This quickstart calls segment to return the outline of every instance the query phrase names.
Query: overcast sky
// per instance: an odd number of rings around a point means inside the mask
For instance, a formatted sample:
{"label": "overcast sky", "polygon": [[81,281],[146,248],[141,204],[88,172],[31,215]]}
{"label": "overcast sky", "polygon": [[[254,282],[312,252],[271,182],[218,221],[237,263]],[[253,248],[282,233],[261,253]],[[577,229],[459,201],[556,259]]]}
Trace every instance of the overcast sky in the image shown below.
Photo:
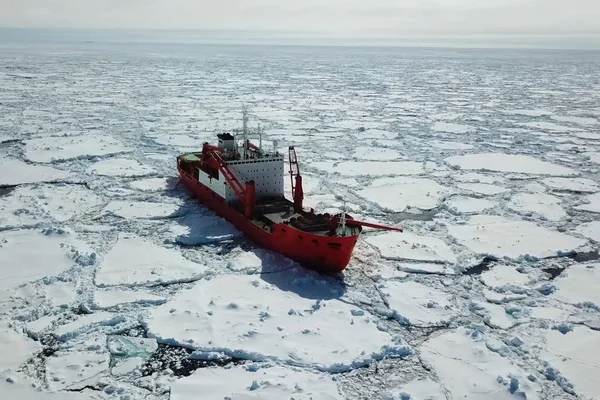
{"label": "overcast sky", "polygon": [[395,37],[419,35],[494,34],[600,34],[600,0],[0,0],[0,26],[7,27],[120,28],[215,29],[238,29],[292,31],[350,37]]}

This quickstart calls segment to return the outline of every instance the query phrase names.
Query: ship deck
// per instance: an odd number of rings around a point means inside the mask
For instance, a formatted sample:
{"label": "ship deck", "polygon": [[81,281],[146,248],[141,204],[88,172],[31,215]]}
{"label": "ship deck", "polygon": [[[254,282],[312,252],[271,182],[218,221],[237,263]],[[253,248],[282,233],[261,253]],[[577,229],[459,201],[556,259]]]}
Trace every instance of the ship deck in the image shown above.
{"label": "ship deck", "polygon": [[333,232],[328,228],[324,215],[307,212],[299,213],[294,211],[294,204],[289,200],[285,198],[277,198],[275,199],[269,199],[259,200],[256,205],[256,211],[257,215],[256,219],[264,223],[276,224],[283,223],[302,231],[313,234],[323,236],[331,236]]}

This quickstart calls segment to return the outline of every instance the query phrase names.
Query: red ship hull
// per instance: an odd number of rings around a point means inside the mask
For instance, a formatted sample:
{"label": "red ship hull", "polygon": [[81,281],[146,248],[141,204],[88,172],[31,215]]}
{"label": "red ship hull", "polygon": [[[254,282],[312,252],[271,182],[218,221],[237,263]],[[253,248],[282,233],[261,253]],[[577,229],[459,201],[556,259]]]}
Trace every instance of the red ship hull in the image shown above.
{"label": "red ship hull", "polygon": [[318,235],[296,229],[290,225],[279,223],[274,225],[274,229],[270,232],[257,225],[234,208],[230,206],[227,202],[184,170],[178,168],[181,180],[192,194],[202,203],[221,217],[228,221],[255,243],[262,247],[279,253],[299,263],[303,266],[325,274],[332,274],[339,273],[347,267],[352,256],[353,250],[360,234],[343,237],[326,236]]}

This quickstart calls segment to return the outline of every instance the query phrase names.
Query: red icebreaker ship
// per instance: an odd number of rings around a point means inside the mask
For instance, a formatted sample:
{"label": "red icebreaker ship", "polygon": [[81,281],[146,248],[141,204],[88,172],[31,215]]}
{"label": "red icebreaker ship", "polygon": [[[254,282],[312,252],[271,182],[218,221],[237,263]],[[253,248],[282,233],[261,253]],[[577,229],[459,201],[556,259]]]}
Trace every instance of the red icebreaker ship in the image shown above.
{"label": "red icebreaker ship", "polygon": [[228,221],[258,245],[282,254],[306,267],[322,273],[337,273],[345,269],[350,261],[354,247],[362,230],[362,226],[399,231],[403,230],[356,220],[343,212],[336,215],[314,213],[313,209],[307,210],[303,208],[302,178],[300,174],[294,147],[289,147],[289,162],[293,201],[288,200],[284,193],[284,155],[276,151],[269,153],[251,143],[247,138],[247,116],[244,110],[243,129],[243,141],[240,145],[231,133],[218,134],[218,146],[203,143],[202,151],[183,154],[177,157],[177,166],[181,180],[199,201]]}

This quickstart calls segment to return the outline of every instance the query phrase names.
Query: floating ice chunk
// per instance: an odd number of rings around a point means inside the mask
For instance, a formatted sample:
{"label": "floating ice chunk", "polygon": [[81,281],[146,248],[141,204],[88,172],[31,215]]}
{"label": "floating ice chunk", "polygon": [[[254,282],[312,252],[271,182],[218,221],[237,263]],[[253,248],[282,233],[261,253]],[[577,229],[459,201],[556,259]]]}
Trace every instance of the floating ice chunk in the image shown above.
{"label": "floating ice chunk", "polygon": [[560,204],[561,200],[554,196],[542,193],[519,193],[513,196],[508,206],[515,211],[527,213],[535,213],[544,217],[549,220],[557,221],[567,217],[567,214]]}
{"label": "floating ice chunk", "polygon": [[394,178],[382,178],[376,180],[369,186],[357,191],[357,194],[364,198],[376,203],[382,207],[394,211],[402,212],[408,207],[413,207],[421,209],[432,209],[436,207],[441,199],[450,193],[450,189],[440,185],[435,181],[428,179],[424,179],[404,177],[398,177]]}
{"label": "floating ice chunk", "polygon": [[600,263],[593,263],[589,264],[576,264],[569,267],[559,277],[555,279],[554,283],[557,289],[551,296],[563,302],[571,304],[579,304],[590,303],[600,307],[600,292],[597,287],[598,282],[600,282]]}
{"label": "floating ice chunk", "polygon": [[23,381],[15,382],[11,377],[10,382],[2,377],[0,377],[0,391],[5,399],[34,400],[93,400],[94,398],[84,393],[79,393],[61,392],[57,393],[44,391],[39,388],[35,388],[28,382]]}
{"label": "floating ice chunk", "polygon": [[107,312],[102,311],[97,313],[87,314],[79,317],[74,321],[60,326],[55,329],[54,333],[59,339],[64,341],[72,338],[90,330],[90,328],[98,326],[113,326],[124,321],[124,317]]}
{"label": "floating ice chunk", "polygon": [[595,118],[587,117],[564,116],[556,116],[554,115],[550,117],[556,121],[565,122],[569,122],[581,125],[587,125],[585,126],[593,125],[597,125],[599,121]]}
{"label": "floating ice chunk", "polygon": [[475,128],[471,127],[471,126],[453,123],[443,122],[435,122],[431,129],[434,130],[432,131],[458,134],[462,134],[471,133],[475,132]]}
{"label": "floating ice chunk", "polygon": [[452,310],[452,305],[449,295],[445,293],[422,284],[410,281],[406,282],[394,281],[389,281],[384,284],[380,290],[385,296],[390,309],[394,312],[394,316],[400,323],[418,326],[427,326],[438,325],[449,322],[456,314]]}
{"label": "floating ice chunk", "polygon": [[313,163],[312,166],[323,171],[331,173],[338,173],[345,176],[359,176],[363,175],[368,176],[397,175],[416,175],[425,172],[424,163],[409,161],[386,161],[369,161],[365,162],[343,161],[335,165],[330,162],[321,162]]}
{"label": "floating ice chunk", "polygon": [[140,338],[115,335],[108,336],[107,345],[114,361],[111,370],[111,374],[115,376],[126,375],[130,375],[136,371],[151,357],[152,353],[156,351],[158,347],[155,339]]}
{"label": "floating ice chunk", "polygon": [[[509,400],[517,398],[526,398],[530,400],[539,400],[541,392],[540,384],[527,380],[528,373],[515,365],[508,359],[488,349],[484,340],[473,338],[465,328],[460,328],[428,340],[421,347],[421,358],[433,367],[436,372],[442,387],[449,391],[452,398],[460,399],[478,399],[487,398],[499,400]],[[518,388],[512,394],[508,383],[513,378],[518,381]]]}
{"label": "floating ice chunk", "polygon": [[483,183],[461,183],[457,184],[458,188],[466,190],[484,195],[493,195],[507,192],[510,190],[496,185],[487,184]]}
{"label": "floating ice chunk", "polygon": [[57,275],[83,261],[84,257],[93,252],[87,245],[77,240],[71,232],[59,230],[55,231],[22,230],[24,231],[10,231],[0,232],[0,284],[0,289],[13,287],[43,278]]}
{"label": "floating ice chunk", "polygon": [[259,399],[272,400],[289,399],[340,400],[344,398],[340,393],[336,384],[330,376],[322,373],[276,366],[259,368],[255,371],[244,366],[236,366],[227,369],[219,368],[205,368],[196,370],[193,374],[188,377],[176,380],[171,389],[170,400],[189,400],[197,398],[198,393],[202,393],[202,399],[210,400],[233,399]]}
{"label": "floating ice chunk", "polygon": [[506,180],[502,177],[478,173],[474,172],[465,172],[467,173],[462,173],[458,175],[453,176],[454,180],[459,182],[478,183],[485,183],[489,184],[498,183],[502,183]]}
{"label": "floating ice chunk", "polygon": [[600,191],[600,188],[596,182],[590,179],[584,178],[545,178],[542,182],[547,186],[554,190],[560,191],[583,192],[587,192],[592,193]]}
{"label": "floating ice chunk", "polygon": [[396,266],[401,271],[410,273],[423,274],[430,274],[451,275],[456,274],[456,271],[450,266],[444,264],[436,263],[403,263]]}
{"label": "floating ice chunk", "polygon": [[600,368],[598,364],[600,344],[600,332],[584,326],[576,326],[573,330],[564,334],[557,330],[548,330],[545,335],[547,346],[545,351],[541,353],[540,357],[556,370],[573,385],[573,389],[578,395],[593,398],[600,393],[600,382],[597,378],[600,374]]}
{"label": "floating ice chunk", "polygon": [[442,150],[468,150],[473,148],[474,146],[470,144],[463,143],[457,142],[450,142],[432,141],[430,144],[434,147],[435,147]]}
{"label": "floating ice chunk", "polygon": [[55,220],[60,222],[64,222],[76,216],[79,216],[103,204],[103,200],[92,191],[80,185],[73,185],[63,184],[61,185],[43,186],[20,188],[17,190],[19,195],[30,198],[34,201],[38,208]]}
{"label": "floating ice chunk", "polygon": [[17,332],[14,328],[10,327],[6,321],[0,321],[0,373],[10,370],[15,370],[35,353],[41,350],[41,346],[39,342],[36,342],[28,338],[22,333]]}
{"label": "floating ice chunk", "polygon": [[138,303],[139,304],[163,304],[166,299],[144,291],[134,290],[97,290],[94,295],[94,306],[100,309],[104,309],[124,304]]}
{"label": "floating ice chunk", "polygon": [[552,132],[557,132],[561,133],[566,132],[577,132],[582,130],[580,129],[562,125],[554,124],[556,123],[541,121],[536,122],[529,122],[522,124],[524,125],[533,128],[539,129],[543,131]]}
{"label": "floating ice chunk", "polygon": [[5,135],[0,135],[0,144],[14,140],[13,137],[12,137]]}
{"label": "floating ice chunk", "polygon": [[185,245],[199,245],[235,239],[244,235],[239,231],[230,223],[226,220],[211,213],[197,212],[193,212],[185,215],[175,220],[170,226],[166,237],[171,237],[174,242]]}
{"label": "floating ice chunk", "polygon": [[495,207],[498,203],[486,199],[482,199],[460,196],[455,196],[445,201],[445,205],[450,209],[458,213],[478,213],[488,209]]}
{"label": "floating ice chunk", "polygon": [[76,293],[75,284],[70,282],[64,282],[56,281],[58,282],[53,282],[45,286],[46,295],[52,302],[55,306],[62,307],[68,306],[70,304],[76,299]]}
{"label": "floating ice chunk", "polygon": [[31,165],[19,160],[13,159],[2,159],[0,162],[0,187],[5,186],[11,186],[30,183],[62,181],[71,177],[71,173],[46,166]]}
{"label": "floating ice chunk", "polygon": [[592,222],[581,224],[574,230],[578,233],[588,238],[597,242],[600,242],[600,221],[590,221]]}
{"label": "floating ice chunk", "polygon": [[48,384],[51,390],[59,390],[80,389],[86,386],[94,386],[98,381],[101,374],[108,371],[110,358],[107,351],[101,352],[77,350],[77,351],[62,350],[47,358],[46,363],[46,371]]}
{"label": "floating ice chunk", "polygon": [[506,110],[505,112],[509,114],[524,115],[524,116],[537,117],[548,116],[552,115],[552,112],[548,110],[538,109],[518,109],[514,110]]}
{"label": "floating ice chunk", "polygon": [[595,193],[585,197],[585,201],[587,202],[578,206],[574,207],[577,210],[582,211],[586,211],[596,213],[600,213],[600,193]]}
{"label": "floating ice chunk", "polygon": [[[397,388],[386,390],[382,396],[382,400],[448,400],[441,386],[432,380],[424,377],[423,379],[415,380],[408,383]],[[388,383],[386,386],[393,386]]]}
{"label": "floating ice chunk", "polygon": [[499,153],[485,153],[481,154],[474,154],[454,156],[444,159],[447,163],[458,168],[468,170],[487,170],[503,172],[510,172],[541,175],[566,176],[578,175],[578,172],[573,169],[538,160],[532,157],[524,155],[514,155]]}
{"label": "floating ice chunk", "polygon": [[208,267],[186,260],[178,251],[161,247],[141,238],[134,236],[120,235],[116,244],[103,259],[98,268],[95,279],[96,285],[103,286],[129,285],[133,286],[163,283],[185,282],[196,280],[205,274]]}
{"label": "floating ice chunk", "polygon": [[456,238],[458,242],[467,247],[475,253],[515,259],[524,256],[531,256],[539,258],[544,258],[554,256],[561,252],[569,252],[587,243],[587,241],[541,227],[532,222],[511,220],[499,216],[477,215],[470,218],[465,225],[448,225],[448,232]]}
{"label": "floating ice chunk", "polygon": [[172,216],[180,208],[179,204],[168,202],[127,201],[116,200],[111,202],[102,210],[106,213],[112,214],[125,219],[158,219]]}
{"label": "floating ice chunk", "polygon": [[419,236],[409,232],[389,232],[373,236],[369,236],[364,240],[368,243],[378,248],[382,257],[387,259],[396,260],[407,260],[437,262],[444,262],[457,263],[457,258],[451,249],[446,243],[439,239],[431,237]]}
{"label": "floating ice chunk", "polygon": [[39,340],[41,333],[49,329],[53,323],[59,319],[61,315],[46,315],[34,321],[27,323],[26,328],[27,333],[34,339]]}
{"label": "floating ice chunk", "polygon": [[17,189],[8,195],[0,197],[0,231],[9,229],[29,227],[33,227],[41,223],[43,220],[40,215],[39,215],[33,211],[33,199],[24,198]]}
{"label": "floating ice chunk", "polygon": [[178,149],[202,149],[202,144],[208,140],[208,135],[199,136],[177,135],[164,135],[152,138],[156,143],[177,148]]}
{"label": "floating ice chunk", "polygon": [[[600,152],[586,152],[585,155],[589,157],[590,161],[595,163],[600,164]],[[597,135],[597,137],[600,141],[600,135]]]}
{"label": "floating ice chunk", "polygon": [[518,324],[518,320],[507,312],[503,306],[495,304],[486,303],[472,302],[471,308],[474,313],[484,318],[487,324],[495,328],[507,330]]}
{"label": "floating ice chunk", "polygon": [[515,267],[508,265],[500,264],[481,274],[481,279],[486,286],[494,288],[497,287],[503,287],[508,285],[521,286],[526,284],[530,280],[529,275],[518,272]]}
{"label": "floating ice chunk", "polygon": [[163,178],[151,178],[136,180],[130,183],[130,186],[136,189],[143,191],[164,191],[173,189],[174,185],[174,179],[169,177]]}
{"label": "floating ice chunk", "polygon": [[86,171],[89,174],[93,174],[105,176],[114,176],[129,177],[144,176],[152,174],[154,171],[152,168],[133,159],[123,158],[113,158],[96,162],[89,167]]}
{"label": "floating ice chunk", "polygon": [[[367,313],[359,318],[352,315],[353,305],[336,299],[322,301],[301,297],[298,293],[306,294],[327,289],[326,282],[312,279],[295,279],[285,292],[253,275],[238,275],[234,276],[217,276],[208,281],[199,281],[192,289],[183,291],[166,304],[153,310],[144,323],[148,330],[149,337],[156,337],[159,342],[179,343],[203,352],[222,352],[229,356],[255,360],[276,359],[290,363],[308,365],[331,371],[344,371],[380,358],[385,354],[393,356],[409,355],[410,351],[406,346],[393,344],[389,335],[379,330],[373,317]],[[292,279],[293,275],[286,272],[281,274],[266,274],[270,278],[277,278],[287,282],[286,276]]]}
{"label": "floating ice chunk", "polygon": [[396,150],[391,149],[382,147],[357,147],[354,152],[353,157],[363,160],[377,160],[381,161],[388,160],[392,160],[400,158],[400,153]]}
{"label": "floating ice chunk", "polygon": [[569,316],[570,313],[567,311],[562,309],[551,307],[531,307],[529,316],[534,319],[544,319],[554,321],[566,320]]}
{"label": "floating ice chunk", "polygon": [[48,137],[25,140],[25,156],[29,161],[44,163],[96,156],[102,156],[126,152],[129,151],[122,143],[114,138],[108,136],[87,135],[83,136]]}

